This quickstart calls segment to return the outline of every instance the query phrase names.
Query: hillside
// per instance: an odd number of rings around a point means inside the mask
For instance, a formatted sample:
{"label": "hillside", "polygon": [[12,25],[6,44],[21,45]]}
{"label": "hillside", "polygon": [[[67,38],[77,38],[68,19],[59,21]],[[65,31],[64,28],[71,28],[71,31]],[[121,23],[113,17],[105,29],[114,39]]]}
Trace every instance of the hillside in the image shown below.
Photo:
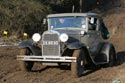
{"label": "hillside", "polygon": [[115,45],[119,48],[121,48],[117,50],[125,50],[125,46],[124,48],[122,45],[125,41],[125,31],[124,33],[125,29],[125,19],[124,21],[125,17],[125,1],[121,0],[121,3],[120,0],[118,1],[113,3],[113,7],[105,12],[104,13],[104,19],[105,23],[108,28],[110,32],[111,36],[110,40],[115,43],[117,43]]}

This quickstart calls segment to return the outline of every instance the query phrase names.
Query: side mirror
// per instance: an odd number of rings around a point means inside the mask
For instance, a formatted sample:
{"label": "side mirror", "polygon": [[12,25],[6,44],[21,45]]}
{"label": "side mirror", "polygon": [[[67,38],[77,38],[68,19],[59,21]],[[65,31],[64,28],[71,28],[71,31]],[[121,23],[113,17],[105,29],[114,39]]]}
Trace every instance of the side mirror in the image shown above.
{"label": "side mirror", "polygon": [[94,25],[94,18],[92,17],[90,21],[92,25],[93,23]]}
{"label": "side mirror", "polygon": [[47,19],[45,17],[43,20],[43,24],[47,24]]}
{"label": "side mirror", "polygon": [[110,34],[107,28],[108,27],[103,26],[102,31],[101,29],[103,39],[109,39],[110,38]]}

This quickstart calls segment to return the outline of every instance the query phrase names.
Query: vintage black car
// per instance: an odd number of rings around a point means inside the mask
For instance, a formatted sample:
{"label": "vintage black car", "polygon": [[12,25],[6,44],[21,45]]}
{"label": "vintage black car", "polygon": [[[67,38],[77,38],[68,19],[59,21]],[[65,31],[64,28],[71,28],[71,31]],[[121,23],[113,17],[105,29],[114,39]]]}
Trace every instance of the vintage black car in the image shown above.
{"label": "vintage black car", "polygon": [[48,28],[48,30],[44,32],[43,33],[43,34],[38,33],[34,33],[32,37],[33,41],[29,41],[23,42],[19,44],[20,49],[20,53],[17,57],[17,60],[18,58],[20,64],[20,68],[25,71],[31,71],[34,64],[34,62],[40,62],[44,65],[56,65],[60,66],[65,63],[65,65],[69,65],[71,67],[71,71],[74,76],[78,76],[78,77],[82,75],[86,64],[98,66],[96,65],[102,65],[113,66],[117,57],[116,56],[115,48],[114,47],[112,43],[106,41],[104,41],[110,37],[110,35],[104,24],[102,19],[98,14],[92,13],[63,13],[61,14],[51,14],[47,16]]}

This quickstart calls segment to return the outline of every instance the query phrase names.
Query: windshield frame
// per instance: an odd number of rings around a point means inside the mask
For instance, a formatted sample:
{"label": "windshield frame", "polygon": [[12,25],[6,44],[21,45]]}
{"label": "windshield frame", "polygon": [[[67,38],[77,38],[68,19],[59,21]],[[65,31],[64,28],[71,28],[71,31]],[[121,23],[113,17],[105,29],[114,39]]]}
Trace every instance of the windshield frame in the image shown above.
{"label": "windshield frame", "polygon": [[[84,30],[87,31],[88,27],[87,29],[87,17],[85,16],[62,16],[58,17],[49,17],[48,20],[48,30],[52,30],[65,29],[73,29],[78,30],[76,29],[80,30]],[[57,28],[59,27],[52,28],[51,25],[51,19],[59,19],[60,18],[68,18],[69,19],[70,18],[76,20],[74,19],[77,18],[79,18],[81,21],[81,19],[85,19],[85,28],[79,27],[65,27]],[[77,21],[79,19],[76,19]]]}

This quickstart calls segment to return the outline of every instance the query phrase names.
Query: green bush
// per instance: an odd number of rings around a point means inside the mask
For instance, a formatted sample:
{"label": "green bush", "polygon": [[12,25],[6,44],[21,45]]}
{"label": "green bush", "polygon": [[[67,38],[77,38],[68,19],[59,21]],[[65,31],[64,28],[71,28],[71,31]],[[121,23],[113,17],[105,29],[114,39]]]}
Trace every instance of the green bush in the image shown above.
{"label": "green bush", "polygon": [[11,36],[13,34],[19,35],[23,33],[24,32],[26,32],[30,34],[31,35],[35,32],[36,32],[40,29],[41,31],[44,30],[44,27],[42,27],[42,19],[46,17],[47,14],[51,13],[51,8],[48,6],[43,5],[43,4],[38,1],[32,0],[0,0],[0,26],[1,30],[0,32],[2,32],[4,30],[8,30]]}

